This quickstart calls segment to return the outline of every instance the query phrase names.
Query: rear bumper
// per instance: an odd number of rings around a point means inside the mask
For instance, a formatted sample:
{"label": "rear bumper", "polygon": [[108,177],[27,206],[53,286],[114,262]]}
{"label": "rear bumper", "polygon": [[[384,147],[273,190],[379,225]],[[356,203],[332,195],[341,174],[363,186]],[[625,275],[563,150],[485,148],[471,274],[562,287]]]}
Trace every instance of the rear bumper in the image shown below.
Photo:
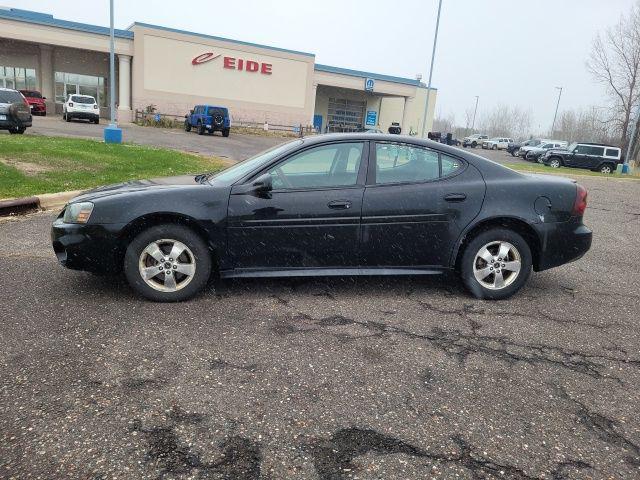
{"label": "rear bumper", "polygon": [[538,226],[540,231],[541,245],[539,256],[535,270],[540,271],[552,268],[567,263],[572,262],[580,258],[590,249],[592,241],[592,231],[582,224],[581,219],[575,218],[567,222],[545,224]]}
{"label": "rear bumper", "polygon": [[4,130],[13,128],[18,127],[32,127],[32,117],[29,115],[29,119],[24,121],[20,121],[9,117],[5,120],[0,120],[0,129]]}
{"label": "rear bumper", "polygon": [[70,118],[85,119],[94,120],[98,118],[99,118],[99,111],[77,111],[75,112],[67,112],[67,116]]}
{"label": "rear bumper", "polygon": [[35,104],[30,104],[32,114],[37,114],[46,113],[46,105],[44,104],[39,104],[33,103]]}
{"label": "rear bumper", "polygon": [[89,271],[99,273],[115,273],[121,271],[124,251],[124,247],[119,240],[119,234],[123,226],[119,224],[95,225],[68,224],[63,222],[61,217],[54,221],[51,231],[51,237],[53,249],[60,264],[69,269]]}

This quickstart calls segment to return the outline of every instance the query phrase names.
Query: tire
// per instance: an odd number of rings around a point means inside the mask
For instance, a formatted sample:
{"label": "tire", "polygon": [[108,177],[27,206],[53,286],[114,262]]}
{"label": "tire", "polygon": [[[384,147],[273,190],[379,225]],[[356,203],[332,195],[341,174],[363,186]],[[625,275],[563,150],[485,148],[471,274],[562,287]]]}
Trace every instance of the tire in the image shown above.
{"label": "tire", "polygon": [[64,118],[67,122],[71,122],[71,118],[68,113],[69,112],[65,112],[64,117]]}
{"label": "tire", "polygon": [[224,129],[223,128],[222,133],[223,137],[229,137],[230,131],[230,129],[228,128]]}
{"label": "tire", "polygon": [[603,174],[611,174],[615,172],[615,168],[610,164],[606,163],[608,164],[603,164],[599,169],[598,171]]}
{"label": "tire", "polygon": [[[465,286],[472,295],[479,299],[500,300],[511,297],[525,285],[531,275],[532,267],[532,257],[530,247],[521,235],[511,230],[503,228],[495,228],[479,233],[468,243],[462,255],[460,267],[460,276]],[[499,250],[503,246],[508,249],[509,262],[501,261],[497,270],[498,274],[486,269],[493,269],[497,262]],[[483,250],[487,250],[490,263],[480,256]],[[498,273],[503,279],[504,285],[500,287]],[[511,269],[518,268],[518,260],[520,269],[516,271]],[[507,268],[502,266],[511,265]],[[487,276],[481,277],[488,272]]]}
{"label": "tire", "polygon": [[495,150],[499,149],[498,148],[497,145],[493,145],[492,149]]}
{"label": "tire", "polygon": [[477,144],[475,141],[473,142],[472,142],[471,146],[472,148],[476,148]]}
{"label": "tire", "polygon": [[551,166],[553,168],[558,168],[562,166],[562,163],[560,159],[555,157],[554,157],[549,160],[549,166]]}
{"label": "tire", "polygon": [[[134,238],[127,248],[124,261],[124,272],[128,282],[137,293],[152,301],[161,302],[174,302],[187,300],[201,291],[208,282],[212,267],[211,255],[206,243],[201,237],[192,230],[184,226],[175,224],[162,224],[147,229]],[[177,260],[170,257],[172,246],[185,247]],[[141,268],[147,268],[150,273],[158,271],[156,275],[145,280],[141,272]],[[159,247],[160,260],[165,259],[165,263],[160,262],[148,252]],[[171,274],[166,274],[166,266],[170,267]],[[178,271],[184,269],[184,274]]]}
{"label": "tire", "polygon": [[97,119],[93,120],[93,123],[98,124],[100,123],[100,119],[99,118],[95,118]]}
{"label": "tire", "polygon": [[204,135],[206,132],[206,128],[204,124],[203,123],[199,123],[198,126],[198,134],[200,135]]}
{"label": "tire", "polygon": [[515,150],[513,150],[510,152],[513,158],[514,157],[518,157],[517,150],[513,149]]}
{"label": "tire", "polygon": [[536,158],[536,162],[540,164],[544,164],[543,156],[541,155]]}
{"label": "tire", "polygon": [[185,121],[184,125],[184,129],[186,132],[190,132],[192,127],[191,128],[191,124],[187,121]]}

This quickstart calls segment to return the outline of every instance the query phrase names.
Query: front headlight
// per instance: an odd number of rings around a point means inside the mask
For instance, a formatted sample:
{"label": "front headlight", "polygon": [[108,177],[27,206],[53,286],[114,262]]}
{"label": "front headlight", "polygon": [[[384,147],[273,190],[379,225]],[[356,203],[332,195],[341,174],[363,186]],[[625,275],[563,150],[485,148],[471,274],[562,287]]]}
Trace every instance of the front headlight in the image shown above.
{"label": "front headlight", "polygon": [[83,224],[87,223],[94,207],[94,204],[90,202],[80,202],[78,203],[74,203],[67,205],[63,218],[64,223],[74,223]]}

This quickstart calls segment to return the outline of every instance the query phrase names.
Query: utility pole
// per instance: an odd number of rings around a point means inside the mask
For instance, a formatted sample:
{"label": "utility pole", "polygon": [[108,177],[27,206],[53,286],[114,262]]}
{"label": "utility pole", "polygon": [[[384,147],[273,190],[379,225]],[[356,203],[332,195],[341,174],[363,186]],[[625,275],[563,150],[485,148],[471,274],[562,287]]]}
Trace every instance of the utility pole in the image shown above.
{"label": "utility pole", "polygon": [[432,80],[433,69],[436,50],[439,26],[441,11],[442,4],[442,0],[439,0],[437,18],[434,38],[432,54],[430,66],[429,77],[426,96],[425,109],[423,117],[422,134],[422,138],[425,138],[426,123],[428,112]]}
{"label": "utility pole", "polygon": [[551,136],[553,137],[555,129],[555,125],[559,106],[562,93],[563,89],[563,87],[554,87],[559,90],[558,98],[554,116],[553,123],[552,122]]}
{"label": "utility pole", "polygon": [[629,170],[629,163],[631,159],[631,156],[635,150],[636,143],[640,140],[636,137],[640,132],[638,132],[638,125],[640,122],[640,104],[639,104],[636,111],[636,115],[631,132],[628,143],[627,150],[624,161],[622,169],[622,173],[631,173]]}
{"label": "utility pole", "polygon": [[122,143],[122,130],[117,125],[115,107],[115,46],[114,23],[114,0],[110,0],[110,75],[109,79],[110,91],[110,124],[104,129],[104,139],[105,143]]}
{"label": "utility pole", "polygon": [[474,112],[471,129],[473,133],[476,117],[478,105],[479,100],[479,96],[475,96],[476,100]]}

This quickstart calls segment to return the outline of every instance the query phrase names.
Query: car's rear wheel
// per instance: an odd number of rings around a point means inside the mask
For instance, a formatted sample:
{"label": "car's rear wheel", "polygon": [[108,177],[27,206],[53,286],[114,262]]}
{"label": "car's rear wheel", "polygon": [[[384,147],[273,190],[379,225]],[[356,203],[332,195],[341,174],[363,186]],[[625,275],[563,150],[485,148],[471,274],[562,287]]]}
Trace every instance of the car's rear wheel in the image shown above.
{"label": "car's rear wheel", "polygon": [[224,137],[229,137],[230,131],[230,129],[228,128],[226,128],[222,130],[222,133]]}
{"label": "car's rear wheel", "polygon": [[557,158],[552,158],[549,162],[549,166],[551,166],[553,168],[558,168],[562,166],[562,162]]}
{"label": "car's rear wheel", "polygon": [[203,123],[199,123],[198,126],[198,134],[200,135],[204,135],[206,132],[206,128],[204,124]]}
{"label": "car's rear wheel", "polygon": [[474,237],[465,248],[461,261],[461,277],[466,287],[476,298],[498,300],[510,297],[523,287],[531,274],[532,266],[532,257],[530,247],[521,235],[511,230],[500,228],[485,231]]}
{"label": "car's rear wheel", "polygon": [[536,158],[537,163],[542,164],[544,164],[544,160],[542,155],[541,155]]}
{"label": "car's rear wheel", "polygon": [[493,150],[497,150],[498,149],[497,145],[494,144],[492,147]]}
{"label": "car's rear wheel", "polygon": [[514,157],[518,157],[519,156],[518,153],[518,149],[515,149],[511,151],[511,155]]}
{"label": "car's rear wheel", "polygon": [[24,127],[14,127],[10,129],[9,130],[10,134],[22,134],[25,132],[26,128]]}
{"label": "car's rear wheel", "polygon": [[599,172],[605,174],[609,174],[613,173],[614,169],[612,165],[610,164],[605,164],[600,167]]}
{"label": "car's rear wheel", "polygon": [[188,120],[184,122],[184,129],[186,132],[190,132],[192,127]]}
{"label": "car's rear wheel", "polygon": [[211,271],[211,255],[204,240],[192,230],[181,225],[171,224],[163,224],[148,229],[139,234],[129,245],[125,254],[124,271],[129,284],[141,295],[153,301],[162,302],[182,301],[192,297],[203,289],[209,278]]}
{"label": "car's rear wheel", "polygon": [[471,146],[472,148],[476,148],[477,144],[475,141],[473,142],[472,142]]}

